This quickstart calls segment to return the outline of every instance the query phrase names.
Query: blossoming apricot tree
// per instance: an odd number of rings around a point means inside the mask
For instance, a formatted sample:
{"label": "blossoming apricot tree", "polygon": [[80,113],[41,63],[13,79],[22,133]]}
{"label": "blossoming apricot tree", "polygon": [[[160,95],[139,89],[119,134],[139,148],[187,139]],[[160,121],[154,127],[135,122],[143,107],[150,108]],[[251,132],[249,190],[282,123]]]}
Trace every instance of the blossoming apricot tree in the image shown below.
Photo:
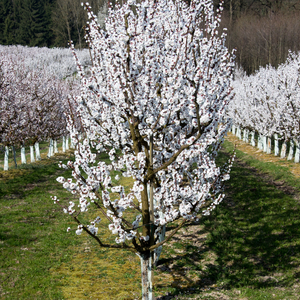
{"label": "blossoming apricot tree", "polygon": [[[88,3],[85,4],[89,18],[86,37],[92,53],[93,65],[87,75],[77,60],[81,83],[81,95],[77,97],[78,112],[84,131],[84,138],[80,139],[71,115],[68,120],[68,128],[75,147],[75,160],[60,166],[72,169],[72,179],[58,178],[65,188],[79,197],[78,209],[72,201],[63,209],[78,222],[77,235],[85,231],[103,247],[126,249],[138,254],[141,258],[143,299],[152,299],[152,253],[169,240],[185,224],[211,212],[224,198],[223,183],[228,179],[232,160],[221,168],[216,165],[215,158],[229,126],[225,114],[227,105],[232,98],[231,89],[233,58],[224,45],[225,34],[219,34],[220,10],[215,16],[211,0],[193,0],[188,4],[178,0],[146,0],[138,4],[132,0],[110,12],[106,22],[105,31],[101,30]],[[82,215],[88,208],[92,207],[109,220],[108,230],[116,236],[116,244],[110,244],[97,234],[100,221],[100,215],[88,225],[82,221]],[[129,192],[125,192],[125,187],[111,180],[111,170],[116,170],[126,177],[131,177],[134,183]],[[177,225],[166,237],[162,234],[163,226],[175,220]],[[99,151],[108,152],[111,163],[107,164],[96,157]],[[118,193],[117,199],[112,199],[112,193]],[[132,220],[132,211],[137,213]],[[60,201],[53,196],[55,202]]]}

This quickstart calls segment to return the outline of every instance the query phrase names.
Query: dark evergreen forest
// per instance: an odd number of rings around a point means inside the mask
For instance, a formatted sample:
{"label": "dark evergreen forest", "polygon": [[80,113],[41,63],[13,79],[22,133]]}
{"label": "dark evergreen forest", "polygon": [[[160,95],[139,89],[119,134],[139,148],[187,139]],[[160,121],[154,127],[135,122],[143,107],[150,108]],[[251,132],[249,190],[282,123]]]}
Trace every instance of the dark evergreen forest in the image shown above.
{"label": "dark evergreen forest", "polygon": [[[231,49],[236,49],[236,61],[249,75],[260,67],[269,64],[276,66],[285,61],[289,50],[294,51],[300,50],[300,0],[225,0],[222,21],[222,26],[228,28],[227,46]],[[0,0],[0,44],[7,45],[16,44],[32,46],[67,47],[71,38],[77,48],[87,47],[84,38],[84,27],[87,21],[86,14],[81,5],[82,0]],[[102,12],[100,20],[107,10],[107,0],[90,0],[89,2],[95,12]],[[220,1],[214,0],[216,8]]]}

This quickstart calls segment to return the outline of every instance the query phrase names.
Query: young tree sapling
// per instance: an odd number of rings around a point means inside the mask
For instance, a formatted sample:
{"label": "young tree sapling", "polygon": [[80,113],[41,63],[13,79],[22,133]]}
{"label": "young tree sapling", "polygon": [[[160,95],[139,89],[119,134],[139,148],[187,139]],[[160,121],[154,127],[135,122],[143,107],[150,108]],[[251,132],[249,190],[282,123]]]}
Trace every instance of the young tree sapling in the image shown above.
{"label": "young tree sapling", "polygon": [[[215,160],[229,126],[226,116],[226,108],[232,97],[231,88],[233,61],[233,55],[229,53],[225,45],[225,33],[218,34],[221,7],[215,16],[212,0],[192,0],[189,4],[176,0],[146,0],[139,3],[131,0],[109,12],[104,31],[100,27],[88,3],[84,4],[89,18],[86,37],[92,54],[93,64],[87,74],[77,60],[78,68],[81,78],[81,93],[77,98],[77,112],[84,130],[83,139],[79,140],[79,133],[73,121],[74,114],[68,117],[68,129],[75,148],[75,159],[60,167],[72,169],[72,178],[66,179],[60,176],[57,180],[70,192],[78,196],[78,206],[72,201],[66,206],[62,205],[65,212],[71,215],[78,224],[76,231],[78,235],[84,231],[96,240],[101,247],[125,249],[138,254],[141,259],[143,299],[152,299],[152,252],[170,240],[179,229],[187,223],[197,220],[201,215],[207,215],[224,199],[223,184],[228,179],[233,157],[225,166],[217,167]],[[101,216],[109,220],[108,230],[116,237],[116,244],[109,243],[97,234]],[[125,192],[125,187],[112,181],[111,175],[112,169],[121,172],[122,176],[131,177],[134,183],[129,192]],[[82,216],[89,208],[99,212],[99,216],[89,224],[84,223]],[[159,241],[163,226],[172,222],[178,225],[167,235]],[[110,156],[110,165],[98,159],[97,152],[104,151]],[[136,211],[135,220],[128,219],[128,212]],[[119,195],[114,201],[110,196],[113,192]],[[56,204],[59,200],[53,197]]]}

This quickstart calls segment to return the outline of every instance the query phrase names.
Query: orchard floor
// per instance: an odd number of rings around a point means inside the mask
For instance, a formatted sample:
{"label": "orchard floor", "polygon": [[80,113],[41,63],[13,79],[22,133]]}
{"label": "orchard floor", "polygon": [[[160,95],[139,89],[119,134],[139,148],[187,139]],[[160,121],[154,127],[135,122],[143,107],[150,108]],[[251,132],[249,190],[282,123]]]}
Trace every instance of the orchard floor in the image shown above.
{"label": "orchard floor", "polygon": [[[275,299],[298,300],[300,293],[300,221],[299,190],[285,181],[285,174],[278,179],[265,172],[247,164],[238,154],[231,173],[231,179],[227,187],[225,200],[210,216],[201,218],[199,223],[190,224],[180,230],[170,243],[164,246],[160,261],[154,273],[154,291],[158,300],[184,299],[227,300],[235,299],[246,300]],[[67,281],[62,289],[66,299],[140,299],[140,272],[139,259],[133,255],[108,251],[97,251],[93,242],[88,240],[68,264],[64,264],[54,271],[66,276]],[[278,165],[287,168],[296,175],[300,186],[300,165],[265,154],[239,140],[230,133],[226,139],[235,144],[236,148],[263,162]],[[228,159],[228,145],[226,145],[223,159]],[[283,171],[274,169],[278,173]]]}
{"label": "orchard floor", "polygon": [[[227,139],[236,145],[236,149],[247,153],[249,157],[238,151],[236,160],[232,169],[231,178],[227,183],[226,198],[209,216],[201,218],[199,222],[187,225],[164,247],[159,263],[154,273],[154,289],[157,300],[182,299],[229,300],[233,299],[244,300],[276,299],[298,300],[300,292],[300,192],[299,165],[263,153],[239,140],[229,133]],[[78,238],[74,233],[65,235],[66,226],[77,226],[70,220],[66,220],[58,208],[53,216],[49,216],[48,211],[52,211],[53,202],[48,205],[50,195],[59,193],[60,189],[55,179],[64,170],[54,169],[51,174],[52,183],[48,187],[45,182],[35,184],[36,194],[27,192],[32,186],[30,181],[23,189],[28,203],[36,201],[34,208],[45,212],[45,220],[38,214],[27,223],[22,223],[31,215],[23,207],[13,206],[19,199],[10,199],[13,195],[3,194],[0,204],[3,221],[2,225],[12,227],[7,229],[12,231],[21,230],[16,225],[28,228],[35,219],[37,224],[43,223],[42,229],[47,233],[48,240],[44,241],[42,236],[26,245],[26,250],[36,246],[30,244],[44,245],[45,258],[43,262],[39,262],[35,252],[26,251],[26,262],[23,244],[7,247],[5,243],[1,244],[3,251],[3,259],[9,267],[0,267],[0,299],[28,299],[113,300],[141,300],[140,265],[137,255],[125,252],[99,248],[96,243],[85,236]],[[13,293],[20,294],[23,288],[22,282],[30,283],[32,270],[35,260],[37,266],[43,266],[47,281],[52,282],[61,296],[51,296],[49,291],[42,297],[31,293],[35,290],[42,293],[50,284],[36,280],[36,286],[27,292],[30,296],[10,297]],[[13,177],[26,175],[31,168],[0,173],[0,183],[9,180],[8,173]],[[221,154],[221,162],[225,162],[229,157],[228,153],[234,147],[227,141]],[[107,235],[107,225],[99,228],[101,235],[108,239],[115,238]],[[265,169],[253,166],[251,163],[259,165],[256,160],[260,160]],[[42,271],[37,268],[36,277],[43,276]],[[47,250],[55,239],[55,249]],[[11,285],[8,294],[1,290]],[[59,197],[69,199],[70,196],[62,193]],[[43,160],[39,163],[51,164],[51,160]],[[59,261],[54,260],[54,252],[59,256]],[[47,205],[46,209],[41,210],[40,204]],[[295,181],[285,181],[290,176]],[[48,237],[48,227],[53,229]],[[37,235],[36,231],[27,235]],[[52,228],[53,221],[58,225]],[[288,171],[295,173],[295,178]],[[12,244],[16,242],[11,236]],[[19,265],[24,267],[18,271]],[[34,230],[40,227],[32,226]],[[4,252],[10,250],[10,255]],[[167,232],[172,229],[169,225]]]}

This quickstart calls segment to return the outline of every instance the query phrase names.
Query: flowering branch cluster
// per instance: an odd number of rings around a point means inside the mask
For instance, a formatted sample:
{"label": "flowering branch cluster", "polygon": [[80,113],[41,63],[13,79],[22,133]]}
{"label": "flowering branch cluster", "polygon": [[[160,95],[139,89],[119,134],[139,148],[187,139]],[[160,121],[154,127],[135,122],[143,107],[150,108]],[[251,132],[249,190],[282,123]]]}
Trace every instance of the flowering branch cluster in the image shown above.
{"label": "flowering branch cluster", "polygon": [[[194,0],[188,5],[182,1],[146,0],[139,4],[131,0],[114,11],[110,9],[106,24],[106,31],[101,30],[89,5],[85,5],[89,19],[86,36],[92,54],[93,64],[87,75],[78,61],[78,71],[81,78],[81,95],[77,98],[78,112],[85,134],[85,139],[80,141],[71,116],[68,120],[68,128],[76,148],[75,159],[62,167],[72,169],[72,179],[57,178],[60,183],[79,198],[78,209],[72,202],[64,211],[71,214],[79,224],[77,234],[85,227],[88,233],[95,236],[97,229],[92,230],[79,221],[80,215],[92,206],[110,222],[109,229],[116,237],[116,246],[126,248],[138,253],[156,248],[170,239],[185,222],[195,220],[202,214],[207,215],[224,198],[223,182],[228,179],[233,158],[223,170],[216,165],[215,158],[229,126],[226,116],[226,108],[232,97],[231,87],[233,59],[224,44],[225,34],[218,35],[220,15],[214,15],[212,2],[207,0]],[[180,225],[163,241],[159,243],[150,235],[158,234],[162,226],[182,218]],[[122,175],[134,179],[133,187],[126,194],[124,185],[112,183],[111,170],[119,171]],[[110,165],[98,160],[96,152],[103,151],[109,155]],[[125,217],[128,209],[137,211],[133,223]],[[147,193],[152,187],[154,196],[154,205],[151,211],[151,198]],[[111,198],[112,192],[118,194],[116,201]],[[97,236],[97,241],[104,246],[102,239]]]}

